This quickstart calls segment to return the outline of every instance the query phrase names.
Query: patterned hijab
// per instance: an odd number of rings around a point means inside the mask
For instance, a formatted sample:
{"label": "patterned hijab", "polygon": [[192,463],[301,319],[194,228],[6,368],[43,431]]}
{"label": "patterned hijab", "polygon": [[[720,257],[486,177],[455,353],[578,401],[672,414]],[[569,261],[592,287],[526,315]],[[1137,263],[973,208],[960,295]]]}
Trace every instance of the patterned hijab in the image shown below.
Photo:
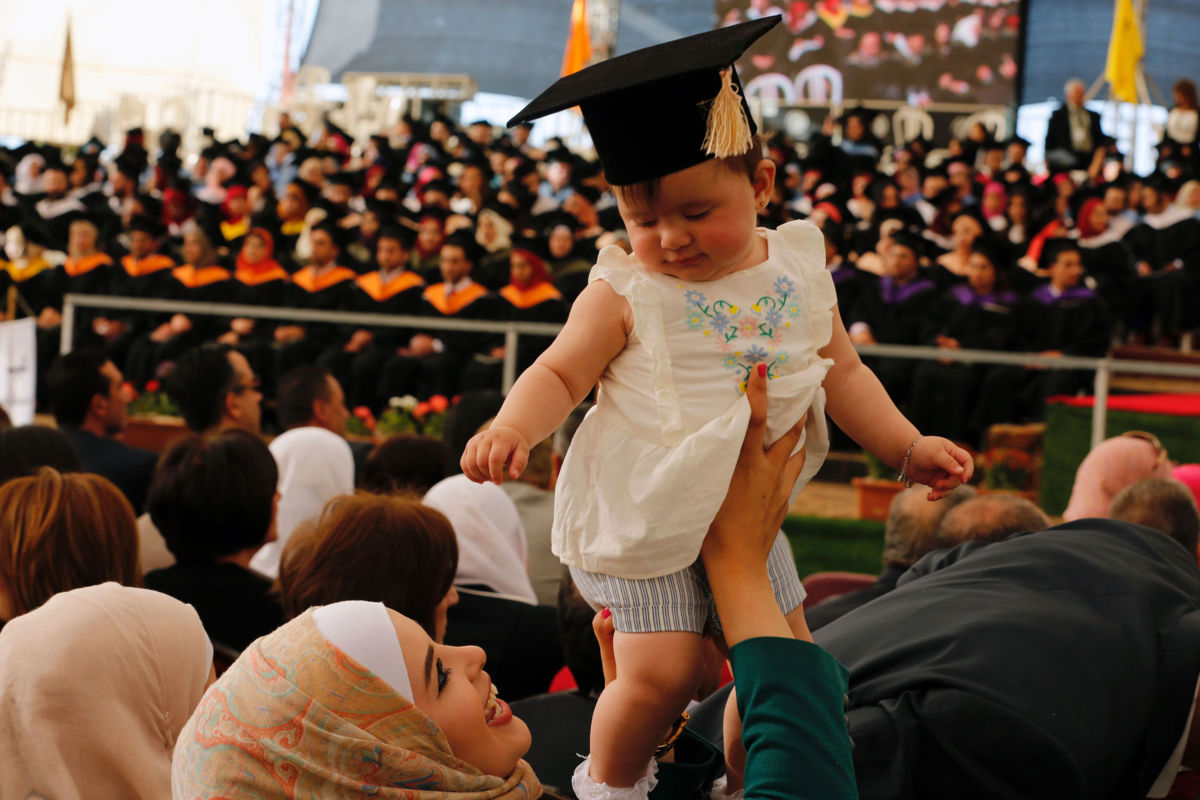
{"label": "patterned hijab", "polygon": [[198,800],[215,797],[229,800],[320,797],[326,800],[365,798],[420,800],[533,800],[541,795],[540,783],[523,760],[507,778],[489,776],[454,755],[440,729],[409,700],[327,640],[318,629],[309,611],[252,644],[207,693],[180,736],[173,760],[172,796]]}

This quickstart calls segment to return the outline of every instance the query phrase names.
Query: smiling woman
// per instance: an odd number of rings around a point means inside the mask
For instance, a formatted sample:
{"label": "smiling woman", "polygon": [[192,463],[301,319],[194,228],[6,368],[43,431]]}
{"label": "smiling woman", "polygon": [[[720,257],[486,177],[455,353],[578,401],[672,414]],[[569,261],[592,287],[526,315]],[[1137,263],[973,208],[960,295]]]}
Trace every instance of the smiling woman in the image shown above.
{"label": "smiling woman", "polygon": [[349,601],[309,611],[252,645],[206,694],[180,736],[173,763],[173,796],[193,798],[399,798],[415,800],[451,795],[462,800],[522,800],[539,796],[542,788],[526,763],[520,759],[531,743],[527,727],[498,698],[484,666],[483,650],[472,647],[451,647],[435,644],[417,623],[376,603]]}

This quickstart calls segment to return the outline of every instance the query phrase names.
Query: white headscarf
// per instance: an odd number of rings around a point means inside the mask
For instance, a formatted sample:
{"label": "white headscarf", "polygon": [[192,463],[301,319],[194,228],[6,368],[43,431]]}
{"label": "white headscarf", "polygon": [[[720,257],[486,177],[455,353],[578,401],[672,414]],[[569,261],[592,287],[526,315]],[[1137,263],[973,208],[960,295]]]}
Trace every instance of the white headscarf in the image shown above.
{"label": "white headscarf", "polygon": [[100,797],[160,800],[170,796],[171,756],[177,737],[203,695],[212,666],[212,649],[195,609],[164,594],[110,583],[59,593],[38,609],[16,618],[0,631],[0,798],[44,797],[65,800]]}
{"label": "white headscarf", "polygon": [[344,438],[324,428],[306,426],[287,431],[274,440],[269,448],[277,463],[279,474],[279,500],[276,520],[278,540],[263,545],[250,562],[251,568],[271,578],[278,577],[280,557],[284,546],[298,526],[318,517],[330,499],[354,493],[354,462],[351,449]]}
{"label": "white headscarf", "polygon": [[462,474],[445,479],[432,487],[422,500],[424,504],[441,512],[449,519],[455,532],[459,550],[458,567],[454,583],[461,586],[484,585],[496,592],[536,604],[536,596],[527,573],[526,535],[515,504],[502,489],[490,483],[476,484]]}

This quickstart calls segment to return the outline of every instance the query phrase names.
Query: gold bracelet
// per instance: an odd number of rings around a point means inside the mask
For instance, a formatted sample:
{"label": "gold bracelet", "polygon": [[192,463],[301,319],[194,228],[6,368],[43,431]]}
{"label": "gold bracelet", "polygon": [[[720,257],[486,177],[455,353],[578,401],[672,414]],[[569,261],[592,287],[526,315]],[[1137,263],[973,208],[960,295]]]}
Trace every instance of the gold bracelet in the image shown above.
{"label": "gold bracelet", "polygon": [[896,480],[904,484],[905,488],[911,488],[913,481],[908,475],[908,469],[912,453],[915,446],[918,441],[924,437],[919,433],[909,446],[904,456],[901,469]]}
{"label": "gold bracelet", "polygon": [[654,751],[654,758],[657,759],[661,758],[669,752],[674,746],[690,719],[690,715],[684,710],[680,715],[673,723],[667,735]]}

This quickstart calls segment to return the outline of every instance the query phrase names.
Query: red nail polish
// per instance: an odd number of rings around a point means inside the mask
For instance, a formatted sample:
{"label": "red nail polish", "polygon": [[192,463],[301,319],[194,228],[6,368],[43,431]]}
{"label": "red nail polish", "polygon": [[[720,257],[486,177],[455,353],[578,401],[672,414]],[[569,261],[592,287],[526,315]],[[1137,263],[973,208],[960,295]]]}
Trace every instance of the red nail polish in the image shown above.
{"label": "red nail polish", "polygon": [[608,608],[604,608],[601,612],[601,619],[607,619],[611,616],[611,612]]}
{"label": "red nail polish", "polygon": [[767,369],[765,364],[761,363],[757,365],[758,377],[766,377]]}

